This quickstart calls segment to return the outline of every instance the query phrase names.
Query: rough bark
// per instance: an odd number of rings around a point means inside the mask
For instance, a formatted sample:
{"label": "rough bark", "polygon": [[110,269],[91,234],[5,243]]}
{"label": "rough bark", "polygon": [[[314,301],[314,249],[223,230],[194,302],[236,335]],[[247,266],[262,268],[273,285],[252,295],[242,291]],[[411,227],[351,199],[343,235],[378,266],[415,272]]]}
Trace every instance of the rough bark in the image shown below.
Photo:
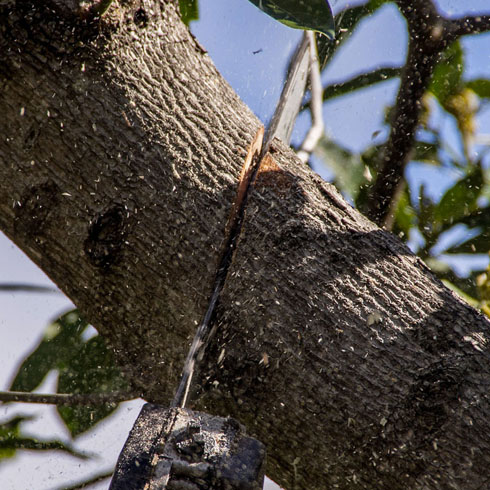
{"label": "rough bark", "polygon": [[[25,6],[2,7],[0,34],[0,135],[0,227],[61,287],[114,348],[118,359],[148,400],[167,403],[174,391],[189,341],[206,307],[243,160],[259,123],[214,69],[212,63],[179,22],[174,3],[140,2],[113,9],[101,22],[78,22]],[[299,163],[292,152],[277,143],[263,163],[248,201],[244,224],[215,320],[216,335],[208,350],[195,388],[194,407],[239,419],[268,447],[268,474],[285,487],[370,489],[483,488],[490,482],[488,321],[446,289],[404,245],[353,210],[332,187]]]}

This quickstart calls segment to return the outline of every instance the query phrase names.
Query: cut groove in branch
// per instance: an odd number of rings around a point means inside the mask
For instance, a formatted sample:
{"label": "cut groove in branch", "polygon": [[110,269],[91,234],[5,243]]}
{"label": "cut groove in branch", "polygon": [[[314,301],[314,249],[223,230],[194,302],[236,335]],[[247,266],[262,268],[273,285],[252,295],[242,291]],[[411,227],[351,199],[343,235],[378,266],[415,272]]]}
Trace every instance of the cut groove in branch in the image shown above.
{"label": "cut groove in branch", "polygon": [[196,362],[202,355],[205,347],[211,336],[211,321],[218,303],[220,294],[226,279],[228,271],[239,234],[247,201],[248,192],[259,167],[264,135],[264,128],[260,127],[249,148],[241,174],[236,196],[225,232],[226,236],[223,254],[218,266],[212,294],[203,319],[196,332],[184,365],[182,377],[172,402],[171,406],[184,408],[187,400]]}

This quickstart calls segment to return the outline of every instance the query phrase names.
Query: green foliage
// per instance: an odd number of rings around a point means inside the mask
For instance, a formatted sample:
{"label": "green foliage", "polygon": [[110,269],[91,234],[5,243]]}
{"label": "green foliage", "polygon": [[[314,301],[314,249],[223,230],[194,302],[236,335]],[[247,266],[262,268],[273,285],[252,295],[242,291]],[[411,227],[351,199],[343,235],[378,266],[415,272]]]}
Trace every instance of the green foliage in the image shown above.
{"label": "green foliage", "polygon": [[[74,351],[63,368],[59,371],[58,392],[65,393],[108,393],[127,389],[127,385],[114,364],[111,352],[106,347],[102,338],[97,335],[81,345]],[[58,406],[57,410],[73,437],[88,430],[99,421],[106,417],[117,408],[117,403],[108,403],[96,407],[70,406]]]}
{"label": "green foliage", "polygon": [[20,424],[24,421],[33,419],[32,417],[22,416],[16,416],[0,424],[0,459],[10,458],[14,456],[16,452],[15,442],[20,438]]}
{"label": "green foliage", "polygon": [[335,174],[335,182],[338,187],[352,198],[356,198],[362,184],[365,180],[364,173],[364,165],[359,155],[354,154],[332,141],[323,136],[315,150],[315,154],[333,170]]}
{"label": "green foliage", "polygon": [[187,26],[191,22],[199,19],[199,11],[198,0],[179,0],[179,4],[181,15],[182,20]]}
{"label": "green foliage", "polygon": [[460,220],[460,223],[466,225],[468,221],[473,223],[468,227],[477,233],[476,235],[462,242],[448,248],[447,253],[454,254],[488,254],[490,251],[490,207],[485,207],[483,208],[477,207],[473,212]]}
{"label": "green foliage", "polygon": [[462,77],[464,69],[463,52],[459,42],[454,42],[444,53],[434,71],[431,84],[429,89],[438,100],[443,107],[444,107],[450,97],[455,94],[459,93],[462,87]]}
{"label": "green foliage", "polygon": [[0,460],[14,457],[18,450],[32,450],[36,451],[57,450],[62,451],[79,458],[86,459],[87,455],[78,451],[58,440],[40,441],[30,437],[23,436],[21,432],[21,423],[32,420],[32,416],[17,415],[0,424]]}
{"label": "green foliage", "polygon": [[397,207],[395,213],[395,221],[396,225],[394,231],[399,237],[406,240],[410,235],[412,229],[416,222],[416,212],[411,204],[410,193],[410,189],[406,186],[403,190],[397,203]]}
{"label": "green foliage", "polygon": [[330,62],[336,50],[350,37],[361,20],[373,13],[389,0],[372,0],[363,5],[347,8],[338,14],[334,19],[335,31],[335,41],[333,44],[328,38],[321,36],[317,36],[317,47],[318,53],[321,53],[320,57],[323,68]]}
{"label": "green foliage", "polygon": [[478,96],[482,98],[490,98],[490,80],[486,79],[477,79],[466,82],[465,86],[470,89]]}
{"label": "green foliage", "polygon": [[[115,391],[121,391],[127,388],[127,384],[114,364],[112,354],[106,347],[101,337],[97,336],[87,340],[84,335],[88,325],[75,309],[63,315],[46,329],[44,337],[34,350],[23,362],[18,370],[12,383],[10,389],[14,391],[32,391],[40,385],[50,371],[54,370],[58,372],[57,392],[75,394],[108,393]],[[73,437],[87,430],[114,411],[118,404],[112,403],[94,407],[79,406],[75,407],[58,407],[59,414]]]}
{"label": "green foliage", "polygon": [[476,123],[475,118],[478,107],[477,96],[479,91],[482,94],[488,93],[489,88],[483,79],[471,82],[464,82],[463,77],[465,64],[463,51],[459,42],[455,42],[445,51],[434,72],[430,90],[444,110],[455,118],[460,131],[461,139],[466,157],[469,158],[470,147],[472,143],[472,139],[476,130]]}
{"label": "green foliage", "polygon": [[413,156],[413,160],[423,162],[434,164],[439,164],[438,153],[440,148],[439,144],[423,141],[416,141]]}
{"label": "green foliage", "polygon": [[94,10],[97,15],[102,16],[108,10],[112,3],[112,0],[101,0],[95,5]]}
{"label": "green foliage", "polygon": [[[446,258],[462,257],[462,254],[488,254],[490,249],[490,190],[480,156],[475,159],[474,142],[477,129],[477,117],[484,101],[490,99],[490,80],[483,78],[465,80],[465,54],[459,42],[455,42],[446,49],[434,70],[432,80],[427,92],[421,101],[420,131],[417,132],[411,160],[425,166],[435,167],[453,175],[460,175],[438,199],[430,195],[423,185],[412,189],[407,182],[400,191],[394,214],[393,231],[406,241],[417,236],[416,251],[445,283],[471,304],[480,306],[490,317],[490,271],[475,271],[467,278],[460,278]],[[369,183],[375,180],[382,146],[369,146],[359,155],[339,146],[323,137],[314,153],[334,174],[333,180],[342,192],[354,200],[354,204],[361,209],[366,198]],[[366,17],[388,2],[379,0],[346,9],[336,17],[336,42],[330,44],[318,38],[318,51],[327,50],[330,62],[337,49],[356,31]],[[395,67],[379,67],[373,70],[324,88],[324,101],[351,93],[399,76],[402,69]],[[455,121],[460,138],[462,153],[454,149],[441,135],[442,129],[434,125],[433,114],[446,114]],[[448,233],[457,233],[457,237],[447,245],[442,245]],[[385,122],[388,135],[392,108],[387,108]]]}
{"label": "green foliage", "polygon": [[335,24],[331,8],[327,0],[248,0],[268,15],[280,22],[292,28],[317,31],[321,33],[330,40],[334,38],[335,30]]}
{"label": "green foliage", "polygon": [[23,391],[27,392],[32,391],[38,387],[50,371],[62,368],[66,365],[70,358],[83,342],[82,337],[83,331],[87,328],[88,324],[82,320],[77,311],[70,311],[62,316],[46,328],[44,337],[35,349],[24,361],[19,368],[11,385],[9,390],[16,391]]}

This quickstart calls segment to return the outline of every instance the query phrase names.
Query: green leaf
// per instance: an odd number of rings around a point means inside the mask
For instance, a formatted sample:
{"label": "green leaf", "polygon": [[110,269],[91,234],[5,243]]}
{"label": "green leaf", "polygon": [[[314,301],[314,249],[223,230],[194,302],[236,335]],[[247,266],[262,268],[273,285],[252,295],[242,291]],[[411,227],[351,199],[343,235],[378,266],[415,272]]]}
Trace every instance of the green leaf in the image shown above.
{"label": "green leaf", "polygon": [[488,229],[482,229],[479,234],[467,240],[462,243],[457,244],[449,248],[444,252],[447,254],[488,254],[490,251],[490,233]]}
{"label": "green leaf", "polygon": [[309,0],[306,2],[299,2],[295,0],[285,0],[277,2],[276,0],[248,0],[269,16],[289,27],[297,29],[316,31],[324,35],[333,40],[335,36],[335,25],[332,11],[328,0]]}
{"label": "green leaf", "polygon": [[183,22],[188,26],[191,22],[199,19],[199,15],[198,0],[179,0],[179,5],[181,14],[181,18]]}
{"label": "green leaf", "polygon": [[353,199],[357,196],[360,187],[365,180],[363,175],[364,169],[364,165],[361,160],[359,155],[351,152],[323,136],[317,145],[314,152],[316,156],[320,158],[335,174],[335,182],[341,191],[345,192],[350,195]]}
{"label": "green leaf", "polygon": [[79,317],[77,310],[66,313],[47,328],[44,337],[35,349],[24,361],[19,368],[10,387],[10,391],[32,391],[40,385],[46,376],[51,370],[56,369],[64,365],[81,341],[81,335],[88,324]]}
{"label": "green leaf", "polygon": [[20,424],[25,421],[31,420],[34,418],[31,416],[20,416],[16,416],[0,424],[0,459],[10,458],[14,456],[16,452],[16,447],[8,446],[8,442],[17,439],[20,435]]}
{"label": "green leaf", "polygon": [[442,281],[445,285],[447,287],[453,291],[463,299],[469,304],[474,307],[476,308],[480,305],[479,304],[478,300],[469,295],[464,291],[458,287],[453,283],[447,280],[443,279]]}
{"label": "green leaf", "polygon": [[109,8],[112,3],[112,0],[100,0],[93,8],[94,12],[99,16],[102,16]]}
{"label": "green leaf", "polygon": [[[64,369],[60,370],[58,382],[58,392],[65,393],[85,394],[94,393],[108,393],[127,389],[128,385],[115,365],[111,351],[107,349],[101,336],[91,337],[69,360]],[[109,403],[93,407],[79,406],[58,406],[57,410],[73,437],[75,437],[91,428],[98,422],[117,409],[118,403]]]}
{"label": "green leaf", "polygon": [[479,294],[478,288],[476,284],[477,278],[480,275],[482,271],[472,271],[468,277],[460,277],[454,274],[451,268],[444,274],[438,274],[439,278],[443,281],[445,280],[450,282],[456,287],[460,290],[466,295],[471,298],[478,298]]}
{"label": "green leaf", "polygon": [[490,206],[488,206],[483,208],[479,207],[473,212],[469,214],[462,217],[458,222],[465,225],[470,228],[480,228],[483,230],[490,229]]}
{"label": "green leaf", "polygon": [[[417,204],[418,229],[426,241],[425,246],[423,250],[427,250],[438,240],[434,232],[440,231],[440,226],[434,221],[434,211],[436,206],[426,191],[425,185],[421,184],[419,191],[419,194]],[[435,230],[435,228],[439,229]]]}
{"label": "green leaf", "polygon": [[486,79],[477,79],[466,82],[466,87],[474,91],[479,97],[484,98],[490,98],[490,80]]}
{"label": "green leaf", "polygon": [[454,42],[445,50],[441,58],[434,71],[429,89],[444,108],[447,98],[460,92],[462,87],[462,76],[464,69],[463,51],[459,42]]}
{"label": "green leaf", "polygon": [[321,61],[322,69],[330,62],[333,57],[334,52],[350,37],[361,20],[365,17],[373,13],[389,0],[370,0],[367,4],[350,8],[346,8],[337,15],[334,20],[335,30],[335,42],[332,42],[327,38],[323,36],[316,36],[317,40],[317,48],[319,55],[321,52]]}
{"label": "green leaf", "polygon": [[430,143],[421,141],[415,141],[414,153],[411,160],[416,161],[439,165],[440,164],[439,157],[438,153],[440,148],[438,144],[434,143]]}
{"label": "green leaf", "polygon": [[396,207],[395,216],[395,224],[393,230],[395,234],[403,233],[403,238],[405,242],[410,236],[411,229],[415,226],[416,220],[416,215],[411,203],[408,185],[406,186],[400,196]]}
{"label": "green leaf", "polygon": [[[48,373],[52,370],[58,370],[58,393],[77,394],[104,393],[126,389],[128,385],[115,365],[112,354],[105,346],[103,339],[99,336],[85,340],[82,335],[88,325],[80,316],[77,311],[73,310],[64,315],[51,325],[47,329],[44,337],[32,354],[27,357],[20,367],[10,388],[13,391],[31,391],[38,387]],[[90,428],[99,421],[116,409],[118,403],[111,403],[92,408],[86,407],[59,407],[58,411],[71,433],[74,437]]]}
{"label": "green leaf", "polygon": [[372,14],[390,0],[371,0],[365,4],[344,9],[335,17],[335,22],[337,33],[336,37],[340,44],[350,37],[355,29],[363,18]]}
{"label": "green leaf", "polygon": [[462,217],[471,214],[477,207],[477,200],[481,193],[484,185],[483,173],[480,165],[477,165],[470,174],[457,182],[451,188],[447,190],[434,210],[434,220],[439,223],[451,223],[459,221]]}

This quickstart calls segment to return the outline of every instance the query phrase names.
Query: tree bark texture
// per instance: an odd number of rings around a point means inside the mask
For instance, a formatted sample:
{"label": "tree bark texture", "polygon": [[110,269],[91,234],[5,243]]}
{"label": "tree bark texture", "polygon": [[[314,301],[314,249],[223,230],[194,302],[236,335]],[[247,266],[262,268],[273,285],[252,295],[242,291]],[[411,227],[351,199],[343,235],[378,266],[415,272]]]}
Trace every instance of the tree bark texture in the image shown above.
{"label": "tree bark texture", "polygon": [[[260,124],[213,67],[212,62],[180,22],[174,2],[141,2],[114,5],[108,16],[93,22],[71,19],[66,6],[53,12],[23,3],[2,6],[0,34],[0,228],[50,276],[112,345],[119,362],[148,401],[168,403],[175,389],[189,343],[206,308],[246,152]],[[343,200],[336,190],[299,162],[293,152],[276,141],[260,168],[248,199],[244,223],[214,321],[215,334],[194,384],[194,408],[240,419],[249,432],[268,446],[268,474],[285,488],[400,489],[478,489],[490,485],[489,322],[445,288],[397,238],[373,225]]]}

